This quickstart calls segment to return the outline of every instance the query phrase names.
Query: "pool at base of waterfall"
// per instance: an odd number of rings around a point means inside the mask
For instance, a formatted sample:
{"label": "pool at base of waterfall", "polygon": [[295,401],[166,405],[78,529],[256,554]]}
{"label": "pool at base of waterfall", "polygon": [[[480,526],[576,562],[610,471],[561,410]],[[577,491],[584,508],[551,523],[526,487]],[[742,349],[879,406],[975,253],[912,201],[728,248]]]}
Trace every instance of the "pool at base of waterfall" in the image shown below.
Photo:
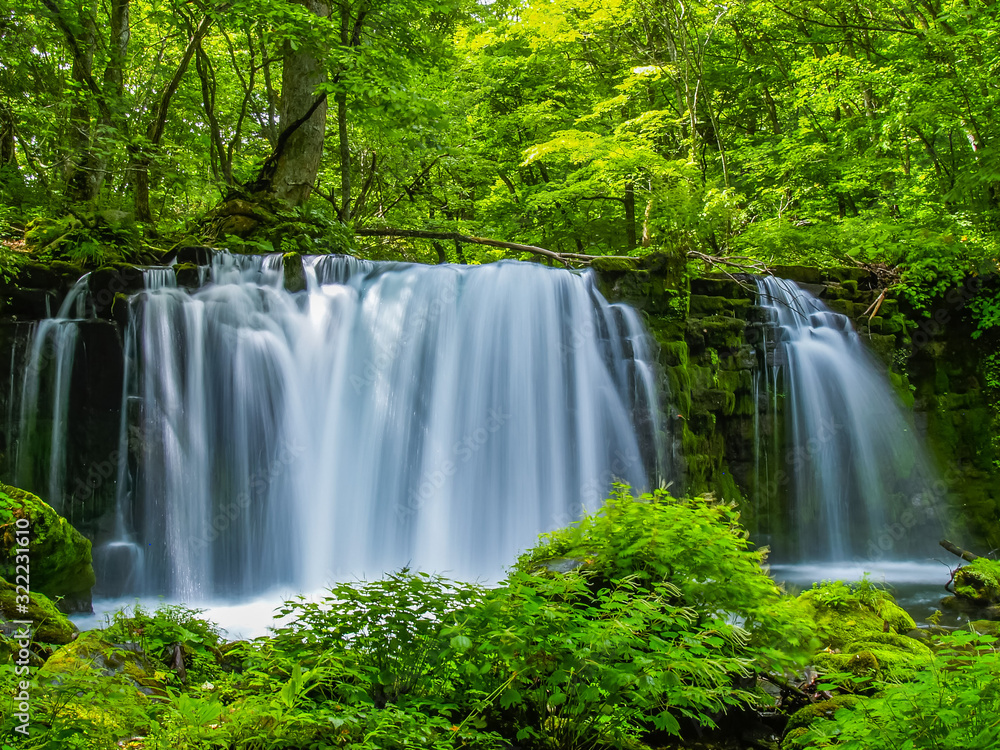
{"label": "pool at base of waterfall", "polygon": [[[928,624],[928,618],[941,608],[940,600],[950,594],[944,587],[952,575],[949,561],[896,561],[870,564],[844,563],[776,564],[769,566],[772,577],[784,585],[789,593],[795,594],[810,588],[813,583],[828,580],[858,581],[866,574],[871,582],[885,586],[919,625]],[[70,617],[81,630],[104,627],[118,610],[139,605],[147,611],[155,611],[160,605],[180,604],[204,611],[202,616],[222,628],[225,640],[242,640],[267,635],[270,628],[282,625],[276,613],[282,603],[301,594],[309,600],[318,600],[324,595],[324,589],[302,592],[285,589],[275,589],[250,599],[218,599],[195,604],[181,602],[175,598],[157,597],[137,597],[94,600],[94,614]],[[939,624],[952,627],[965,625],[969,617],[945,610]]]}

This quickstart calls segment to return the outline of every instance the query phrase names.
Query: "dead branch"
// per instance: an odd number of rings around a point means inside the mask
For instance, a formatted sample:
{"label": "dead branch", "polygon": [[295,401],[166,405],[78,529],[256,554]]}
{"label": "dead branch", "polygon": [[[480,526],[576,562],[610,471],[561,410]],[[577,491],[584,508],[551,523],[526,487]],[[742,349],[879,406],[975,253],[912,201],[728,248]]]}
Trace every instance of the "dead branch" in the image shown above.
{"label": "dead branch", "polygon": [[972,562],[980,557],[977,555],[954,544],[947,540],[942,540],[938,543],[945,549],[968,562]]}

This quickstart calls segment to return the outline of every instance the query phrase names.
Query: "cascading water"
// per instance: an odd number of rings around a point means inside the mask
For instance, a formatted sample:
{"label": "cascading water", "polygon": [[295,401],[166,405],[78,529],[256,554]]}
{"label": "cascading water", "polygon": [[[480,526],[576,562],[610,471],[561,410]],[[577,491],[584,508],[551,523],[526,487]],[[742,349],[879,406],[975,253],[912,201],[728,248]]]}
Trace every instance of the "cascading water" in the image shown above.
{"label": "cascading water", "polygon": [[207,284],[193,293],[147,280],[147,290],[133,297],[126,336],[117,540],[102,551],[124,562],[141,580],[119,581],[118,590],[170,594],[189,600],[260,592],[278,584],[308,589],[355,574],[372,574],[406,565],[467,578],[496,576],[538,533],[563,525],[598,505],[614,480],[646,488],[662,454],[655,379],[642,325],[629,307],[608,304],[594,288],[593,276],[517,262],[471,267],[372,263],[334,256],[306,259],[307,291],[294,294],[284,290],[280,256],[252,257],[215,255]]}
{"label": "cascading water", "polygon": [[[832,312],[818,299],[792,282],[774,277],[757,278],[760,305],[769,311],[774,338],[767,343],[766,389],[773,398],[773,412],[784,411],[784,440],[774,440],[769,450],[758,440],[758,470],[769,481],[759,483],[758,501],[783,492],[789,509],[786,527],[775,517],[775,504],[767,512],[770,527],[764,530],[777,559],[788,561],[868,562],[929,556],[935,548],[939,525],[937,511],[942,489],[887,379],[865,347],[846,316]],[[766,457],[783,444],[784,454],[769,460],[771,471],[761,470]]]}
{"label": "cascading water", "polygon": [[17,485],[42,493],[57,511],[62,511],[66,474],[65,452],[68,440],[69,397],[78,338],[78,322],[87,315],[86,298],[88,276],[84,275],[66,297],[55,317],[37,321],[30,337],[20,389],[17,428],[18,439],[14,461],[14,481]]}

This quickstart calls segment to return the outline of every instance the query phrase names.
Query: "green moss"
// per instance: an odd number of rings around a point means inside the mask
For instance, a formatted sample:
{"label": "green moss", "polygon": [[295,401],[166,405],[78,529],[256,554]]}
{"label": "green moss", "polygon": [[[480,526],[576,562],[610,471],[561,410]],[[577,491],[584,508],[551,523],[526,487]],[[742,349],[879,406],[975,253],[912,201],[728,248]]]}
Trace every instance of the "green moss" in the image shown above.
{"label": "green moss", "polygon": [[635,269],[640,259],[636,258],[635,260],[618,258],[594,258],[591,262],[591,266],[596,270],[600,272],[630,271]]}
{"label": "green moss", "polygon": [[77,628],[56,607],[50,599],[43,594],[32,591],[29,596],[28,610],[24,612],[18,608],[18,591],[16,586],[0,577],[0,616],[7,620],[30,620],[33,624],[32,631],[34,639],[43,643],[58,644],[70,643],[76,636]]}
{"label": "green moss", "polygon": [[987,605],[1000,601],[1000,561],[995,561],[980,557],[971,563],[958,569],[955,573],[955,592],[957,596],[970,602],[982,605]]}
{"label": "green moss", "polygon": [[670,341],[661,345],[661,362],[666,366],[679,366],[684,367],[688,365],[689,361],[689,355],[687,342],[682,341]]}
{"label": "green moss", "polygon": [[852,709],[860,703],[860,699],[855,696],[847,695],[839,695],[827,700],[811,704],[797,711],[789,720],[786,730],[786,740],[794,730],[807,727],[814,721],[820,718],[832,718],[836,711],[842,708]]}
{"label": "green moss", "polygon": [[907,636],[890,633],[869,634],[862,640],[849,643],[844,652],[853,654],[868,653],[874,656],[878,661],[880,674],[883,679],[900,680],[910,678],[917,668],[930,662],[932,651],[925,643]]}
{"label": "green moss", "polygon": [[145,695],[165,695],[167,671],[157,671],[158,664],[145,655],[136,645],[114,643],[102,630],[92,630],[81,634],[75,641],[57,650],[46,662],[38,674],[40,679],[46,679],[58,682],[63,675],[70,675],[94,671],[132,685]]}
{"label": "green moss", "polygon": [[988,620],[976,620],[969,623],[970,629],[978,633],[993,636],[995,637],[1000,636],[1000,621]]}
{"label": "green moss", "polygon": [[197,288],[200,284],[200,273],[199,266],[193,263],[183,263],[175,266],[175,272],[178,286],[192,289]]}
{"label": "green moss", "polygon": [[693,322],[695,326],[701,332],[705,345],[717,349],[733,349],[741,347],[744,342],[744,331],[746,327],[746,321],[736,318],[720,316],[709,316]]}
{"label": "green moss", "polygon": [[288,252],[283,255],[284,286],[287,291],[292,292],[302,291],[306,289],[306,281],[304,268],[301,256],[298,252]]}
{"label": "green moss", "polygon": [[849,585],[839,581],[818,584],[798,597],[809,609],[816,623],[817,635],[826,647],[842,650],[850,643],[864,641],[869,637],[887,632],[901,634],[907,632],[915,627],[913,619],[897,605],[889,594],[865,581]]}
{"label": "green moss", "polygon": [[[66,600],[60,604],[70,610],[89,610],[91,589],[96,581],[91,558],[91,542],[84,537],[65,519],[60,516],[46,503],[36,496],[21,489],[0,485],[0,517],[6,515],[12,519],[27,519],[32,590],[53,597],[62,597]],[[14,534],[15,524],[8,524],[0,537],[0,575],[9,579],[13,578],[18,537]]]}
{"label": "green moss", "polygon": [[823,652],[816,655],[814,663],[817,668],[824,672],[846,674],[850,675],[854,680],[846,681],[843,686],[846,689],[853,689],[860,685],[865,685],[882,673],[880,661],[875,654],[867,650],[862,650],[854,653],[841,653]]}

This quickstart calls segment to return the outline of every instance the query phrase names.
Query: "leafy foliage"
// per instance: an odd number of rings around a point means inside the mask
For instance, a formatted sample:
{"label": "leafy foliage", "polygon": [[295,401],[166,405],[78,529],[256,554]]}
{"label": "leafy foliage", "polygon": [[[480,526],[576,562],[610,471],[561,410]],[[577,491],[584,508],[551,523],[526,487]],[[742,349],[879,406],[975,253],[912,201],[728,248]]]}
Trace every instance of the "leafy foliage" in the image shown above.
{"label": "leafy foliage", "polygon": [[[696,726],[713,727],[721,716],[767,702],[754,688],[754,671],[795,664],[808,647],[808,622],[795,617],[794,600],[783,596],[761,569],[762,552],[750,550],[733,508],[702,499],[674,500],[661,494],[634,498],[621,486],[605,508],[573,528],[555,533],[521,558],[506,580],[493,590],[403,569],[378,581],[337,584],[320,600],[295,599],[282,607],[284,623],[269,637],[247,643],[221,644],[217,629],[187,607],[162,607],[153,613],[138,607],[118,613],[108,624],[106,641],[139,645],[165,689],[161,698],[145,697],[136,682],[84,670],[59,681],[40,681],[32,695],[34,715],[47,717],[33,724],[33,748],[64,740],[70,748],[85,728],[92,747],[113,747],[140,733],[145,747],[333,748],[483,748],[519,746],[539,748],[629,747],[654,734],[684,735]],[[564,572],[549,570],[556,557],[568,553],[581,556],[582,565]],[[189,681],[166,680],[179,648],[184,657]],[[0,674],[7,693],[17,685],[10,666]],[[13,719],[4,719],[2,738],[12,737]]]}
{"label": "leafy foliage", "polygon": [[879,694],[838,710],[832,718],[821,718],[791,742],[792,747],[827,747],[848,750],[918,750],[961,747],[970,750],[986,750],[1000,744],[1000,724],[996,721],[1000,711],[1000,652],[996,638],[963,631],[959,631],[942,640],[932,661],[917,671],[912,680],[899,683],[884,684]]}

